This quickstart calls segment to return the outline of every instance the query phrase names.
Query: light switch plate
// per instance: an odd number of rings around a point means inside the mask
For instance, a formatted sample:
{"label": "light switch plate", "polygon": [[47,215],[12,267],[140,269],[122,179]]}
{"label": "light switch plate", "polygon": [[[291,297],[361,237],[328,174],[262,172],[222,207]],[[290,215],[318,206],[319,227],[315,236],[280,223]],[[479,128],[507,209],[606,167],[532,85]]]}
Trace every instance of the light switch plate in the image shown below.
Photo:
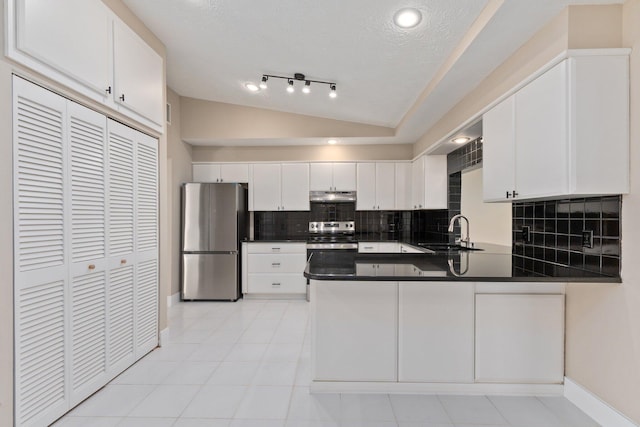
{"label": "light switch plate", "polygon": [[593,231],[591,230],[582,230],[582,247],[585,248],[593,248]]}

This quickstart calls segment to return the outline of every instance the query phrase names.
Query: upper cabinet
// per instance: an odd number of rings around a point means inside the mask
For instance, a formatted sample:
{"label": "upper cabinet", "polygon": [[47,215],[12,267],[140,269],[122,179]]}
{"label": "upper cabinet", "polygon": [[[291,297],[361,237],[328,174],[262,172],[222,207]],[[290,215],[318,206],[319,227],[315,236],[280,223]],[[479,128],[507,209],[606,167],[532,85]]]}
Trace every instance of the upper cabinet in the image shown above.
{"label": "upper cabinet", "polygon": [[134,32],[120,20],[115,19],[113,25],[114,79],[114,90],[115,100],[122,108],[148,118],[157,124],[162,124],[164,107],[163,100],[163,59]]}
{"label": "upper cabinet", "polygon": [[447,194],[448,188],[447,155],[425,155],[415,160],[412,164],[412,201],[413,209],[417,210],[426,209],[447,209],[448,205]]}
{"label": "upper cabinet", "polygon": [[391,210],[395,209],[395,163],[357,163],[357,197],[356,210]]}
{"label": "upper cabinet", "polygon": [[193,164],[193,181],[196,182],[221,183],[249,183],[249,164],[233,163],[223,163],[221,164]]}
{"label": "upper cabinet", "polygon": [[8,57],[112,109],[119,111],[146,126],[162,132],[164,120],[164,67],[162,57],[129,28],[100,0],[13,0],[8,2]]}
{"label": "upper cabinet", "polygon": [[249,187],[249,202],[251,211],[306,211],[310,210],[309,195],[309,163],[292,163],[288,164],[251,164],[252,172]]}
{"label": "upper cabinet", "polygon": [[483,178],[485,201],[505,201],[567,196],[583,196],[627,193],[629,189],[629,73],[628,54],[619,50],[587,52],[567,58],[539,76],[483,115]]}
{"label": "upper cabinet", "polygon": [[395,210],[412,210],[412,164],[408,162],[395,164]]}
{"label": "upper cabinet", "polygon": [[356,191],[356,163],[310,163],[310,191]]}

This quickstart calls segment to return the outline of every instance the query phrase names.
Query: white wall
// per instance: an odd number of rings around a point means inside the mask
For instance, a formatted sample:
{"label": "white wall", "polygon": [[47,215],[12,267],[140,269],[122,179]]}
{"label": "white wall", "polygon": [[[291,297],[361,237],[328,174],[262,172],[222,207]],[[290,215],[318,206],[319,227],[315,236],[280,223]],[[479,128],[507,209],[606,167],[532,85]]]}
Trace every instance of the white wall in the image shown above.
{"label": "white wall", "polygon": [[474,242],[482,242],[502,245],[511,246],[512,242],[512,207],[511,203],[483,203],[483,181],[482,168],[477,169],[462,173],[461,209],[461,213],[469,219],[471,240]]}

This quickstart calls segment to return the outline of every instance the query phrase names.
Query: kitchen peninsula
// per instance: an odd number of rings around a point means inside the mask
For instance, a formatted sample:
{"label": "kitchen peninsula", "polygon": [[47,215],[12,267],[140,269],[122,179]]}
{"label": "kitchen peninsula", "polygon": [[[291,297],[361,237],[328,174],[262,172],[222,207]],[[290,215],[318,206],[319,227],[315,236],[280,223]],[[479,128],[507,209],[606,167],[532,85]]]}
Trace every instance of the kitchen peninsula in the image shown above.
{"label": "kitchen peninsula", "polygon": [[409,254],[361,253],[348,254],[316,253],[308,261],[305,273],[311,284],[312,340],[312,389],[317,392],[359,392],[523,394],[560,394],[564,380],[564,326],[565,286],[567,282],[620,282],[619,278],[556,265],[536,266],[511,253],[511,247],[479,244],[475,250],[439,250],[434,253]]}

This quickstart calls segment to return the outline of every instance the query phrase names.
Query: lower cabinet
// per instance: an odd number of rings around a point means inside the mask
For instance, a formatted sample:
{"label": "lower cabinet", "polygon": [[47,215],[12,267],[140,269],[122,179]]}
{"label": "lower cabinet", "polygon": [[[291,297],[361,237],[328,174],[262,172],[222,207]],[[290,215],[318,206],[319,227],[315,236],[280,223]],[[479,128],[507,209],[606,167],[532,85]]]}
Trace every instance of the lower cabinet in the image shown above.
{"label": "lower cabinet", "polygon": [[344,282],[336,281],[312,287],[311,303],[314,307],[312,357],[315,361],[313,376],[314,380],[355,381],[397,381],[397,330],[398,284],[394,282],[362,282],[358,281]]}
{"label": "lower cabinet", "polygon": [[398,380],[410,382],[442,382],[473,383],[474,377],[474,282],[438,282],[434,283],[416,282],[399,283],[399,295]]}
{"label": "lower cabinet", "polygon": [[477,294],[476,299],[476,370],[475,377],[477,382],[518,383],[562,383],[564,375],[564,295],[550,294]]}
{"label": "lower cabinet", "polygon": [[297,294],[302,295],[306,294],[306,280],[303,274],[306,263],[306,243],[246,243],[246,257],[243,253],[243,293],[248,294]]}

